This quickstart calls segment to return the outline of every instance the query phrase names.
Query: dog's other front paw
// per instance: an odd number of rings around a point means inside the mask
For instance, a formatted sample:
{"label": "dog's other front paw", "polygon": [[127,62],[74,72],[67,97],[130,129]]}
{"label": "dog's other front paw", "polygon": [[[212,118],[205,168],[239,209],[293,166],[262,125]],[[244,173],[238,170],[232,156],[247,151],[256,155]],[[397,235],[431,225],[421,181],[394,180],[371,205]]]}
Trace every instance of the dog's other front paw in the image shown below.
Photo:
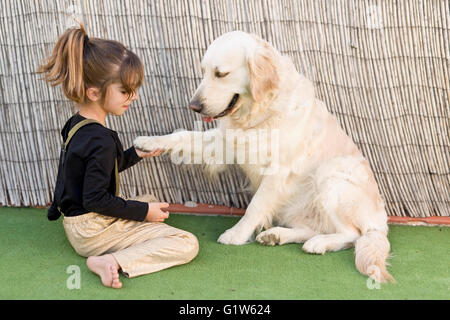
{"label": "dog's other front paw", "polygon": [[242,245],[250,241],[250,236],[248,236],[243,233],[238,231],[238,230],[231,228],[226,231],[219,237],[217,241],[220,243],[230,245]]}

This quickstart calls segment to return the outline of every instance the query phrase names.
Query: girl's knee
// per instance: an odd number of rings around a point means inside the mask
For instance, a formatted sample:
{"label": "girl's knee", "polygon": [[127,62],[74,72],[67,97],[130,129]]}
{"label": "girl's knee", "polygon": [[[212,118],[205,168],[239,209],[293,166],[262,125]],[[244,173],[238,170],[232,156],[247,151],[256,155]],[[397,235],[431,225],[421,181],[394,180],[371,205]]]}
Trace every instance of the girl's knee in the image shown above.
{"label": "girl's knee", "polygon": [[199,244],[198,240],[196,236],[188,232],[184,232],[186,233],[183,233],[181,237],[182,237],[184,241],[183,248],[185,252],[186,256],[189,262],[190,261],[196,257],[199,251]]}

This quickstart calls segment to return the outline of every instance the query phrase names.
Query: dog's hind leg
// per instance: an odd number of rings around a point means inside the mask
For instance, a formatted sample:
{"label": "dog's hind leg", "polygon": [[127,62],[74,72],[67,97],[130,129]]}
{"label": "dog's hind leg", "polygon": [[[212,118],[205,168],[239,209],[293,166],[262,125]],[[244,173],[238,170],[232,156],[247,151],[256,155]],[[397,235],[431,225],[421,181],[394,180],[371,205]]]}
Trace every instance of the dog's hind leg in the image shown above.
{"label": "dog's hind leg", "polygon": [[313,231],[313,230],[306,226],[300,226],[295,228],[275,227],[269,229],[261,233],[256,237],[256,241],[264,245],[282,245],[288,243],[302,243],[308,240],[317,235],[317,232]]}

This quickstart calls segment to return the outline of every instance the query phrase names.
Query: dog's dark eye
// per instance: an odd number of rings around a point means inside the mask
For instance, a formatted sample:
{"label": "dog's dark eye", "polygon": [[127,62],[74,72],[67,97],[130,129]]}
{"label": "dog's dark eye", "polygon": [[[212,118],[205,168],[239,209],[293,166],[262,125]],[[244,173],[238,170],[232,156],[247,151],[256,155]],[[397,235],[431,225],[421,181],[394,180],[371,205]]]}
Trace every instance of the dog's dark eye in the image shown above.
{"label": "dog's dark eye", "polygon": [[215,75],[217,78],[222,78],[228,75],[230,73],[228,72],[222,73],[218,71],[217,72],[216,70]]}

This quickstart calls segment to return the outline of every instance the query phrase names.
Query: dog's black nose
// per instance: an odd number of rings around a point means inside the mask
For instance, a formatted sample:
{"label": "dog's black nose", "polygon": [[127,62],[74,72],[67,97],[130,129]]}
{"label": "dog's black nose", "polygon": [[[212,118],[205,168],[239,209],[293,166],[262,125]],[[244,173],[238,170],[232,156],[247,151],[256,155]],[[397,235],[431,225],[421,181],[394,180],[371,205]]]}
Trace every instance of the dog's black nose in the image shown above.
{"label": "dog's black nose", "polygon": [[190,102],[189,107],[191,109],[196,112],[200,113],[201,112],[203,108],[203,104],[199,101],[198,100],[194,100]]}

